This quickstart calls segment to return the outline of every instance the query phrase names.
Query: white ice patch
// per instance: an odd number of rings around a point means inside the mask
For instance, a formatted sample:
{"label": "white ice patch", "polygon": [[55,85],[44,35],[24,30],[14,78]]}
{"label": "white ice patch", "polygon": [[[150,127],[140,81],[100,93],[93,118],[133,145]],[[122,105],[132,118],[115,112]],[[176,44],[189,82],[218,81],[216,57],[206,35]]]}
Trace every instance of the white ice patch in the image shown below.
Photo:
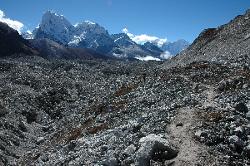
{"label": "white ice patch", "polygon": [[74,36],[72,40],[68,43],[70,46],[74,45],[78,45],[81,41],[85,39],[85,33],[83,33],[79,36]]}
{"label": "white ice patch", "polygon": [[93,21],[86,20],[85,23],[93,25],[97,24],[96,23],[92,22]]}
{"label": "white ice patch", "polygon": [[120,37],[117,39],[113,41],[116,42],[124,37]]}
{"label": "white ice patch", "polygon": [[153,56],[140,57],[142,56],[139,56],[135,57],[135,58],[142,61],[162,61],[158,58],[152,57]]}

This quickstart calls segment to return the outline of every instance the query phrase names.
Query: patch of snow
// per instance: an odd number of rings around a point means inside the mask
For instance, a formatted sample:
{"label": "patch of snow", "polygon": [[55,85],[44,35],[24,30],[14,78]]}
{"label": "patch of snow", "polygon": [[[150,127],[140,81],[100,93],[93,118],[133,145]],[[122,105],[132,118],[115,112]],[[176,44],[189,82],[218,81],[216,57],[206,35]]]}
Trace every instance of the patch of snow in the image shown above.
{"label": "patch of snow", "polygon": [[72,40],[68,43],[68,45],[73,46],[74,45],[78,45],[81,41],[85,39],[85,33],[83,33],[79,36],[77,36],[75,35]]}
{"label": "patch of snow", "polygon": [[112,54],[114,57],[121,58],[126,58],[127,56],[127,54],[118,54],[114,53]]}
{"label": "patch of snow", "polygon": [[161,59],[150,56],[143,57],[139,56],[135,57],[135,58],[142,61],[161,61]]}
{"label": "patch of snow", "polygon": [[29,30],[26,31],[26,32],[31,35],[33,33]]}
{"label": "patch of snow", "polygon": [[94,40],[94,42],[96,45],[96,47],[99,47],[99,42],[98,44],[97,40]]}
{"label": "patch of snow", "polygon": [[121,37],[120,37],[117,39],[113,41],[116,42],[121,39],[123,38],[123,36]]}
{"label": "patch of snow", "polygon": [[86,20],[85,23],[93,25],[97,24],[96,23],[92,22],[93,21]]}

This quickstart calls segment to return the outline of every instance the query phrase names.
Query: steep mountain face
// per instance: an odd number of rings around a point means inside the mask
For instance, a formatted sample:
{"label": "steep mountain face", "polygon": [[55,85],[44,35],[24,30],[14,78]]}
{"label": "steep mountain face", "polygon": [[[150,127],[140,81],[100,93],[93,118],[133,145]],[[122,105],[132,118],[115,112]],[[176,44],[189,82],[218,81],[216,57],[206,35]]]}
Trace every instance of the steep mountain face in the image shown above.
{"label": "steep mountain face", "polygon": [[145,57],[150,56],[160,58],[160,56],[163,52],[161,49],[152,43],[148,42],[143,45],[140,45],[133,41],[128,35],[124,33],[119,33],[121,34],[115,34],[111,35],[112,38],[117,46],[119,46],[114,49],[113,50],[113,55],[119,57],[128,57],[132,58],[139,57]]}
{"label": "steep mountain face", "polygon": [[180,40],[178,40],[174,42],[167,42],[164,44],[163,45],[161,48],[163,51],[167,51],[172,55],[176,55],[187,48],[190,45],[189,42],[186,41],[182,39]]}
{"label": "steep mountain face", "polygon": [[235,59],[242,57],[249,56],[250,48],[250,9],[245,14],[238,16],[227,24],[221,26],[217,28],[213,28],[205,29],[191,45],[184,51],[179,55],[175,57],[170,61],[166,62],[166,66],[171,67],[171,66],[182,65],[196,61],[215,61],[225,63],[228,61],[226,60]]}
{"label": "steep mountain face", "polygon": [[77,24],[74,29],[73,36],[73,37],[68,44],[69,46],[73,47],[86,48],[90,48],[99,52],[106,54],[108,53],[116,46],[114,42],[110,36],[107,30],[101,26],[99,24],[88,21],[85,21],[85,22]]}
{"label": "steep mountain face", "polygon": [[71,47],[85,48],[89,48],[105,54],[109,53],[115,45],[114,42],[106,30],[98,24],[87,21],[82,23],[80,23],[75,26],[71,25],[71,23],[64,17],[55,13],[48,11],[43,15],[41,23],[38,28],[33,31],[34,37],[36,39],[42,39],[46,38],[54,41],[60,44],[72,46]]}
{"label": "steep mountain face", "polygon": [[115,34],[111,35],[112,38],[117,45],[121,47],[127,47],[135,45],[138,45],[133,41],[131,40],[127,34],[123,33],[118,33],[120,34]]}
{"label": "steep mountain face", "polygon": [[37,53],[36,51],[29,47],[29,43],[19,35],[19,33],[15,30],[9,27],[7,24],[0,22],[0,57],[9,56],[15,54],[28,54],[28,55]]}
{"label": "steep mountain face", "polygon": [[160,56],[163,52],[163,50],[159,48],[159,47],[154,44],[150,42],[147,42],[141,47],[146,50],[151,54],[157,57],[161,57]]}
{"label": "steep mountain face", "polygon": [[61,44],[67,45],[71,38],[74,30],[74,26],[66,19],[62,16],[57,14],[50,11],[48,11],[43,15],[42,20],[38,28],[33,31],[35,40],[36,39],[47,38],[57,42]]}
{"label": "steep mountain face", "polygon": [[121,34],[115,34],[111,35],[111,36],[114,41],[114,43],[118,46],[114,48],[113,47],[112,54],[113,56],[123,58],[133,58],[137,56],[148,56],[150,53],[146,50],[145,50],[139,45],[130,39],[128,35],[124,33],[119,33]]}

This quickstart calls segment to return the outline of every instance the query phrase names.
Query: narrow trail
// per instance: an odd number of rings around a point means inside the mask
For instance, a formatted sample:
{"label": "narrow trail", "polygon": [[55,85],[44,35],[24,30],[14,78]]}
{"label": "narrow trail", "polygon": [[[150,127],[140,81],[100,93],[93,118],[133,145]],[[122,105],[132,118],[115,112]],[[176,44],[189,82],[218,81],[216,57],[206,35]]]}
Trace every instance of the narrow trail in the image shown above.
{"label": "narrow trail", "polygon": [[[177,113],[175,118],[168,128],[170,136],[170,143],[175,146],[179,151],[178,156],[172,160],[168,161],[168,165],[171,166],[203,166],[201,165],[212,166],[217,165],[215,160],[217,156],[213,156],[208,152],[208,147],[195,140],[194,135],[194,128],[200,125],[202,121],[198,118],[196,112],[199,111],[195,108],[184,107],[177,110]],[[208,89],[203,92],[205,97],[206,95],[206,100],[203,104],[204,108],[205,107],[213,106],[214,102],[213,101],[216,94],[216,93],[213,87],[205,85]]]}
{"label": "narrow trail", "polygon": [[208,89],[203,92],[206,97],[206,100],[203,104],[204,107],[213,107],[215,104],[214,99],[216,95],[215,88],[211,86],[202,84],[202,85],[208,87],[206,88]]}
{"label": "narrow trail", "polygon": [[[190,166],[203,165],[210,162],[208,161],[212,158],[208,152],[206,147],[194,139],[194,134],[192,131],[197,124],[199,123],[195,117],[195,110],[188,108],[183,108],[179,109],[175,119],[173,123],[171,124],[169,128],[170,136],[170,143],[175,146],[176,146],[179,151],[178,156],[174,159],[169,162],[171,163],[172,161],[172,165],[177,166]],[[180,123],[184,124],[182,125],[184,126],[178,126],[176,125]]]}

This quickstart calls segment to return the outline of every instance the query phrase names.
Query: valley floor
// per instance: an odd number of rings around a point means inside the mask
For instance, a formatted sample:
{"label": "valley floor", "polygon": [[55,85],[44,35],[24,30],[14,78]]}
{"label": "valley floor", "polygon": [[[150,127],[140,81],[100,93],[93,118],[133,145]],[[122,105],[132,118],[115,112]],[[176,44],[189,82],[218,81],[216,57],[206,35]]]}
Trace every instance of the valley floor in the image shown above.
{"label": "valley floor", "polygon": [[250,104],[249,100],[250,92],[250,67],[239,65],[226,65],[217,63],[197,62],[181,67],[165,69],[162,62],[131,62],[91,60],[81,61],[66,61],[60,60],[48,61],[38,57],[30,57],[14,59],[0,59],[0,165],[102,165],[113,166],[120,165],[124,166],[131,165],[145,166],[150,165],[173,165],[177,166],[190,165],[231,165],[250,165],[250,128],[249,124],[250,116]]}

